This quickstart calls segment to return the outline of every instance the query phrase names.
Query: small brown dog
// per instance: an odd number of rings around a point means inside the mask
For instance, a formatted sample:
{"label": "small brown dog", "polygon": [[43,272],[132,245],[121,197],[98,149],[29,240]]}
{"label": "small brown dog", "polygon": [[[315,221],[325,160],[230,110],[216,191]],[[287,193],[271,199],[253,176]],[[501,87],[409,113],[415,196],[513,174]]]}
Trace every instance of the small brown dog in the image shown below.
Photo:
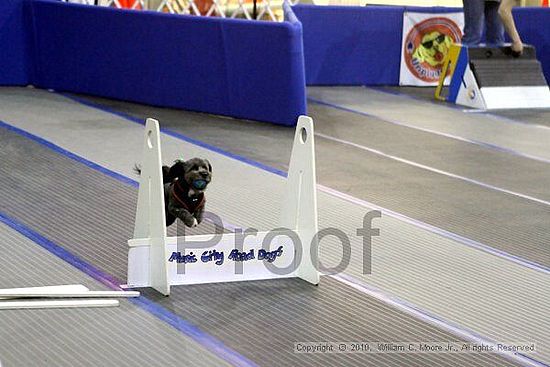
{"label": "small brown dog", "polygon": [[[206,200],[204,192],[211,181],[212,175],[212,167],[210,163],[207,159],[197,158],[193,158],[186,161],[180,160],[176,160],[172,166],[163,166],[162,169],[164,189],[166,226],[173,224],[176,218],[180,218],[187,227],[195,227],[202,222]],[[137,165],[135,169],[138,174],[142,171]]]}
{"label": "small brown dog", "polygon": [[178,160],[170,167],[166,166],[162,166],[165,198],[166,224],[168,227],[179,217],[187,227],[194,227],[201,223],[205,206],[206,200],[204,192],[211,181],[212,175],[212,166],[208,160],[200,158],[193,158],[186,161]]}

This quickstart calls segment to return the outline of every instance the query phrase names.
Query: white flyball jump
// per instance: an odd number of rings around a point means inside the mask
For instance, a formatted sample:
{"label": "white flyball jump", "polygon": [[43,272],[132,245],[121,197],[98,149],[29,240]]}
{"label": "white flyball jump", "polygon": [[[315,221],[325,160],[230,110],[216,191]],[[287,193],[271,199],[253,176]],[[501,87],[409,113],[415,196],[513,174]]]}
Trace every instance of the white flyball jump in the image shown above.
{"label": "white flyball jump", "polygon": [[170,285],[176,285],[299,277],[313,284],[319,284],[318,260],[316,179],[315,166],[313,120],[309,117],[300,115],[296,129],[281,213],[280,228],[271,231],[248,233],[239,232],[209,235],[166,237],[164,197],[159,123],[153,119],[146,119],[145,133],[134,234],[134,238],[128,241],[129,248],[127,288],[151,287],[165,295],[170,295]]}

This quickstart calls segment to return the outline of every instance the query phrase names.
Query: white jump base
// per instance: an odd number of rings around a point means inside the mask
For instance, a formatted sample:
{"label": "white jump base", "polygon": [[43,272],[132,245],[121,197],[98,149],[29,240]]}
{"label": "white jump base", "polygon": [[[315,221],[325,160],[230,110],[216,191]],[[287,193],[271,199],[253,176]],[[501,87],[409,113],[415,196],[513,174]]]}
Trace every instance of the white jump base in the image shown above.
{"label": "white jump base", "polygon": [[[319,284],[318,261],[318,243],[314,235],[318,232],[313,120],[309,117],[300,115],[297,123],[286,186],[286,193],[282,204],[280,230],[243,235],[232,233],[221,234],[215,246],[205,247],[214,235],[205,235],[178,237],[167,237],[165,224],[164,197],[159,122],[148,118],[146,122],[136,217],[133,239],[129,239],[128,270],[127,288],[151,287],[165,295],[170,295],[170,286],[219,282],[245,281],[297,277],[313,284]],[[287,271],[273,270],[273,266]],[[223,253],[223,261],[217,256]],[[296,237],[293,241],[289,235]]]}

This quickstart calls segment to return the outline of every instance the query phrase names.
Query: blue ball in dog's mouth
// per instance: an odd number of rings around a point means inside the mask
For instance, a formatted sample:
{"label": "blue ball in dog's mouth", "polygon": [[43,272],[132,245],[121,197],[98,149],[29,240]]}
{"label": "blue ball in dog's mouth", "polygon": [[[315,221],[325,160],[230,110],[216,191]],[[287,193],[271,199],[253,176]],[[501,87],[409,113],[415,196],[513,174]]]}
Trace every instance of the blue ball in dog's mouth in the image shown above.
{"label": "blue ball in dog's mouth", "polygon": [[205,189],[207,185],[207,181],[205,180],[195,180],[192,182],[192,186],[196,189],[201,190]]}

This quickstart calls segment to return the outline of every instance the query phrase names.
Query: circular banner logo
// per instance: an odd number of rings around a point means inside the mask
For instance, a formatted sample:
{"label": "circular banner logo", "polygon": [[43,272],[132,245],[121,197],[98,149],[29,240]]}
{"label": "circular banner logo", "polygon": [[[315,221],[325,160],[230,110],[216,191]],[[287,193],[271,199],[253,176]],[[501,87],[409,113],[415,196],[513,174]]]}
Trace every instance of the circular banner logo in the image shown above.
{"label": "circular banner logo", "polygon": [[440,77],[442,64],[446,57],[452,43],[460,43],[462,33],[460,28],[453,20],[443,17],[433,17],[425,20],[415,25],[407,35],[404,45],[404,57],[408,70],[417,78],[428,83],[438,82]]}

